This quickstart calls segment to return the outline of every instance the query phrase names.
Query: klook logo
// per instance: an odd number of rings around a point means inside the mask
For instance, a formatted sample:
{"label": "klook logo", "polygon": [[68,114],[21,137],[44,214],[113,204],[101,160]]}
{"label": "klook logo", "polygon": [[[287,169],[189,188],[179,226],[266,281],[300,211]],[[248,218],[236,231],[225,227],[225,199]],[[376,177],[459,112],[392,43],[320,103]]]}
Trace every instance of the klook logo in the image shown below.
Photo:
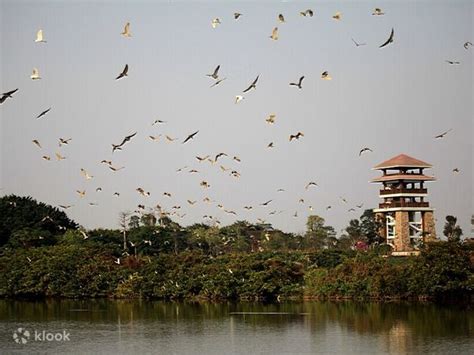
{"label": "klook logo", "polygon": [[54,341],[59,342],[70,341],[70,333],[65,330],[61,332],[48,332],[44,330],[40,331],[34,329],[33,337],[34,338],[30,339],[31,333],[27,330],[23,328],[19,328],[13,332],[13,338],[16,343],[21,344],[25,344],[29,341],[50,342]]}

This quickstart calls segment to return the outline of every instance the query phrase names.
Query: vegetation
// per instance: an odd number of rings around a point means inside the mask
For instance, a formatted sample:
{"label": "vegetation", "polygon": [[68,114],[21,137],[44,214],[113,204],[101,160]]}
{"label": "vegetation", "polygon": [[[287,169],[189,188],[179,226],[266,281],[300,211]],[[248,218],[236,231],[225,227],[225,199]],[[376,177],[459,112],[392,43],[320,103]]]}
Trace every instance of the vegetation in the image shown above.
{"label": "vegetation", "polygon": [[[309,216],[305,235],[297,235],[273,229],[271,225],[251,224],[243,220],[221,228],[205,224],[195,224],[184,228],[164,215],[157,219],[153,214],[138,215],[127,213],[120,214],[120,230],[99,229],[86,231],[67,217],[65,213],[29,198],[13,196],[0,197],[0,297],[95,297],[216,300],[235,299],[253,300],[257,299],[308,298],[422,298],[471,297],[474,288],[472,244],[460,242],[459,238],[425,245],[419,257],[397,259],[386,256],[377,233],[378,227],[370,210],[364,212],[360,220],[351,220],[343,235],[337,239],[333,228],[325,225],[324,219],[318,216]],[[456,230],[455,218],[452,230]]]}

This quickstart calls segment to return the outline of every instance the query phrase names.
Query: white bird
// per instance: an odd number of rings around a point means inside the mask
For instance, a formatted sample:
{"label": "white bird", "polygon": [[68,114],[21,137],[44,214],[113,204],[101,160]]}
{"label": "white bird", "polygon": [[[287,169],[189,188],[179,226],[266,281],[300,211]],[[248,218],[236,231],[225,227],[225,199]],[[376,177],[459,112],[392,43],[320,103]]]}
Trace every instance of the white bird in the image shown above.
{"label": "white bird", "polygon": [[219,18],[214,18],[211,23],[211,25],[214,29],[218,27],[217,26],[221,24],[221,23]]}
{"label": "white bird", "polygon": [[122,36],[127,37],[131,37],[130,28],[130,24],[131,23],[127,22],[124,27],[124,29],[122,33],[121,34]]}
{"label": "white bird", "polygon": [[83,176],[88,180],[92,179],[94,176],[89,175],[85,169],[81,168],[80,170]]}
{"label": "white bird", "polygon": [[41,79],[39,72],[40,71],[36,68],[33,68],[32,75],[29,77],[33,80],[36,80]]}
{"label": "white bird", "polygon": [[276,39],[277,41],[279,37],[278,34],[278,27],[275,27],[272,31],[272,32],[271,36],[269,36],[271,39],[276,41]]}
{"label": "white bird", "polygon": [[38,30],[35,41],[37,43],[45,43],[48,41],[44,40],[43,34],[43,30],[41,29],[39,30]]}
{"label": "white bird", "polygon": [[118,258],[113,262],[115,263],[119,265],[120,265],[121,261],[120,262],[120,258]]}
{"label": "white bird", "polygon": [[236,95],[235,100],[235,104],[236,104],[243,100],[245,98],[241,95]]}

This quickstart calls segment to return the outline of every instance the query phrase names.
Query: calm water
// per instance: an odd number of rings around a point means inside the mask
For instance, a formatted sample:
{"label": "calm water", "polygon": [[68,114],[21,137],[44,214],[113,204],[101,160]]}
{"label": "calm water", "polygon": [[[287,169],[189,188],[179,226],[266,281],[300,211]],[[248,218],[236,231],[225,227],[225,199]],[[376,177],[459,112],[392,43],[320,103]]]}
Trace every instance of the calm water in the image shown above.
{"label": "calm water", "polygon": [[[267,304],[243,303],[201,304],[139,301],[111,301],[107,300],[79,301],[64,300],[32,302],[0,300],[0,353],[25,353],[144,354],[307,354],[380,354],[384,353],[403,354],[474,354],[474,310],[452,306],[444,307],[427,304],[415,304],[393,303],[386,304],[345,302],[339,303],[319,302]],[[17,344],[12,337],[16,332],[18,342],[25,338],[26,344]],[[47,341],[47,337],[55,337],[62,340]],[[23,330],[29,330],[29,339]]]}

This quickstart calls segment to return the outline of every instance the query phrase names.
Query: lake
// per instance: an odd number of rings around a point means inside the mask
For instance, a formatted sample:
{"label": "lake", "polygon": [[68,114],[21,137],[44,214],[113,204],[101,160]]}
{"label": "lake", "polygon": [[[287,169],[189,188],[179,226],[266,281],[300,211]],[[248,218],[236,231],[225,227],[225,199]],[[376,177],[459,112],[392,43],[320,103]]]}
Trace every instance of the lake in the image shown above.
{"label": "lake", "polygon": [[308,354],[428,354],[472,354],[474,350],[474,312],[472,308],[457,306],[441,306],[428,303],[316,302],[294,302],[270,304],[254,303],[179,303],[155,301],[122,301],[102,300],[65,300],[25,301],[0,300],[0,353],[36,353],[63,354],[67,353],[100,354]]}

